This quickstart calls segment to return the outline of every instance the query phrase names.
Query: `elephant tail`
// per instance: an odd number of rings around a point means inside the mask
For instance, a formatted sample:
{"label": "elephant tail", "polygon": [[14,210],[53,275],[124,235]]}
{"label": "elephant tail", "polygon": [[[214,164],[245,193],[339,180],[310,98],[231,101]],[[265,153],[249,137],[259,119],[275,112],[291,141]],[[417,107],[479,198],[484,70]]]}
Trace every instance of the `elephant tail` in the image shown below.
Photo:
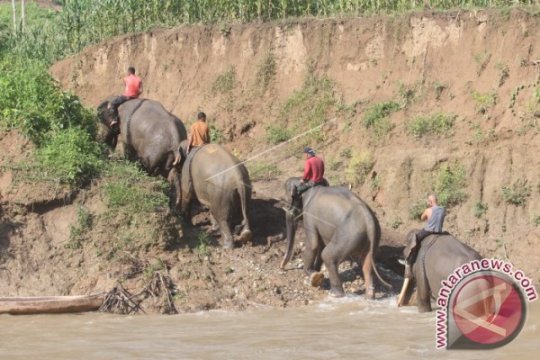
{"label": "elephant tail", "polygon": [[382,278],[377,269],[375,264],[374,257],[375,252],[378,248],[379,242],[381,235],[381,230],[380,225],[375,215],[371,209],[368,206],[366,210],[371,214],[373,220],[373,225],[368,233],[370,240],[370,244],[371,244],[369,252],[367,255],[371,263],[374,273],[384,286],[388,288],[392,288],[392,285],[387,282]]}

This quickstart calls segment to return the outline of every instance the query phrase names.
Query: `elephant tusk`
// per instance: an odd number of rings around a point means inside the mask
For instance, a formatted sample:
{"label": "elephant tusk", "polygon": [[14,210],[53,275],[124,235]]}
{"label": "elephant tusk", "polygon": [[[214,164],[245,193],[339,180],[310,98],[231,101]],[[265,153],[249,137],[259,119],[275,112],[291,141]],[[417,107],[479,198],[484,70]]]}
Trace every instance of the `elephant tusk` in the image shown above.
{"label": "elephant tusk", "polygon": [[397,302],[397,306],[400,307],[401,307],[404,299],[405,294],[409,286],[410,280],[408,277],[404,279],[404,281],[401,292],[400,293]]}

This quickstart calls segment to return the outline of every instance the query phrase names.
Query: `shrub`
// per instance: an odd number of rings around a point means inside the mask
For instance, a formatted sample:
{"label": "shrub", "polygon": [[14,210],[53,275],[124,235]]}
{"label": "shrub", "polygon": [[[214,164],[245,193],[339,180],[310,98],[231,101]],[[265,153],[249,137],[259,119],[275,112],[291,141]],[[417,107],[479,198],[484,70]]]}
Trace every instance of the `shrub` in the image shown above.
{"label": "shrub", "polygon": [[275,77],[277,65],[274,55],[270,52],[263,60],[258,69],[256,76],[256,84],[258,87],[261,94],[265,92],[273,79]]}
{"label": "shrub", "polygon": [[426,209],[427,205],[424,201],[418,201],[409,207],[409,216],[410,220],[420,220],[420,218],[425,209]]}
{"label": "shrub", "polygon": [[235,67],[231,66],[223,73],[218,76],[214,82],[212,86],[212,93],[214,94],[223,93],[227,93],[232,91],[236,85],[236,72]]}
{"label": "shrub", "polygon": [[210,132],[210,141],[213,143],[222,143],[223,141],[224,140],[222,131],[218,128],[212,125],[209,130]]}
{"label": "shrub", "polygon": [[346,180],[354,186],[363,184],[367,176],[373,167],[375,163],[375,161],[371,153],[367,151],[363,151],[358,153],[354,153],[351,157],[345,171]]}
{"label": "shrub", "polygon": [[271,164],[260,162],[251,161],[253,162],[248,162],[247,166],[251,180],[254,181],[266,180],[267,181],[272,179],[281,174],[281,172],[275,164]]}
{"label": "shrub", "polygon": [[476,109],[478,113],[484,114],[487,110],[495,105],[497,100],[497,95],[495,92],[487,93],[483,94],[476,91],[472,91],[472,96],[476,103]]}
{"label": "shrub", "polygon": [[77,217],[77,223],[74,225],[70,225],[70,233],[69,242],[64,247],[72,249],[77,249],[81,247],[84,236],[92,227],[93,219],[92,215],[88,211],[87,209],[82,206],[78,208]]}
{"label": "shrub", "polygon": [[456,116],[446,114],[439,113],[426,116],[418,116],[408,122],[407,127],[407,132],[412,135],[416,137],[420,137],[430,135],[450,135],[454,122]]}
{"label": "shrub", "polygon": [[103,164],[101,157],[101,150],[98,144],[92,141],[88,133],[83,130],[76,128],[71,128],[64,131],[56,133],[43,147],[38,150],[37,158],[41,161],[44,167],[43,171],[50,177],[57,179],[60,183],[72,185],[81,185],[98,174],[102,168]]}
{"label": "shrub", "polygon": [[480,218],[485,215],[488,209],[488,205],[479,201],[474,206],[474,215],[476,218]]}
{"label": "shrub", "polygon": [[373,105],[367,109],[364,115],[363,119],[363,123],[366,128],[371,128],[374,132],[377,137],[383,136],[391,130],[394,126],[388,117],[394,112],[400,109],[400,105],[398,103],[391,101],[388,102],[380,103]]}
{"label": "shrub", "polygon": [[104,191],[108,207],[119,211],[123,210],[128,213],[137,213],[154,212],[156,208],[166,208],[168,203],[168,196],[169,186],[164,180],[158,179],[154,179],[150,183],[147,174],[135,164],[123,161],[110,164],[106,172]]}
{"label": "shrub", "polygon": [[280,126],[270,125],[266,127],[266,137],[268,142],[275,145],[288,140],[292,137],[292,132],[288,129]]}
{"label": "shrub", "polygon": [[526,180],[518,180],[511,185],[513,186],[502,186],[502,196],[504,201],[508,204],[519,206],[523,206],[527,203],[527,199],[531,194],[531,188],[527,184]]}
{"label": "shrub", "polygon": [[450,165],[445,165],[440,168],[437,174],[436,181],[434,189],[442,206],[450,207],[458,204],[465,200],[467,196],[464,190],[466,183],[466,176],[464,167],[457,163]]}

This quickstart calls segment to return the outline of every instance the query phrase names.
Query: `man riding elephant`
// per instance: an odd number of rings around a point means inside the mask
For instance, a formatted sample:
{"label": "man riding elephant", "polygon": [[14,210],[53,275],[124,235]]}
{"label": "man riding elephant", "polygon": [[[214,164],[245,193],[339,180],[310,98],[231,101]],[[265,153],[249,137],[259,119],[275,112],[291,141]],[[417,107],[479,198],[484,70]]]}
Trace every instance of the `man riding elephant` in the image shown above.
{"label": "man riding elephant", "polygon": [[298,185],[294,189],[292,196],[301,196],[304,192],[313,187],[321,185],[324,186],[328,186],[327,182],[324,178],[324,173],[325,169],[323,160],[319,157],[317,157],[315,151],[310,147],[305,147],[304,150],[305,158],[305,162],[303,175]]}
{"label": "man riding elephant", "polygon": [[411,250],[408,257],[405,259],[405,263],[412,264],[415,260],[421,241],[428,236],[434,234],[443,234],[443,225],[446,212],[444,208],[438,205],[438,201],[435,194],[428,195],[428,208],[425,209],[421,216],[421,220],[426,222],[425,226],[420,230],[415,233],[415,244]]}
{"label": "man riding elephant", "polygon": [[124,81],[125,89],[123,94],[115,98],[111,101],[109,105],[112,110],[114,115],[116,116],[116,120],[113,121],[111,125],[113,126],[117,126],[119,120],[118,113],[118,107],[125,102],[129,100],[139,98],[143,90],[143,84],[141,78],[135,75],[135,67],[130,66],[127,71],[126,77],[124,77]]}
{"label": "man riding elephant", "polygon": [[[152,175],[161,175],[166,178],[174,185],[175,195],[174,204],[179,206],[180,200],[180,162],[181,158],[180,145],[187,137],[186,130],[181,120],[166,110],[159,102],[147,99],[135,99],[121,104],[118,109],[118,114],[114,113],[110,104],[114,99],[110,98],[101,103],[97,109],[98,116],[101,123],[100,129],[105,143],[115,148],[118,146],[122,155],[135,160],[139,160],[147,172]],[[120,131],[116,131],[115,121],[118,117],[120,121],[117,126]]]}
{"label": "man riding elephant", "polygon": [[190,131],[188,136],[187,147],[187,154],[192,148],[196,148],[204,145],[210,143],[210,135],[209,128],[206,122],[206,114],[203,112],[199,112],[197,115],[197,121],[191,126]]}

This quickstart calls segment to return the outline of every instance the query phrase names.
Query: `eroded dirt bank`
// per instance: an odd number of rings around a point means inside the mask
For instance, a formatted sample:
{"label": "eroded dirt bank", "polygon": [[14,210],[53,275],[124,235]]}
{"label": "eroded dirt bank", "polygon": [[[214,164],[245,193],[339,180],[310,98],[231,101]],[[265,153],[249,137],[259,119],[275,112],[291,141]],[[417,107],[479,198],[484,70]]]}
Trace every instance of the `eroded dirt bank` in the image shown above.
{"label": "eroded dirt bank", "polygon": [[[182,293],[177,299],[182,309],[249,306],[257,304],[296,305],[325,295],[320,291],[305,287],[301,271],[280,272],[277,268],[285,243],[278,241],[284,225],[279,202],[282,180],[302,169],[299,148],[311,143],[326,160],[329,178],[335,183],[353,182],[355,191],[372,205],[388,235],[382,242],[397,243],[402,233],[421,224],[412,218],[414,207],[435,186],[445,168],[464,175],[451,190],[460,200],[450,207],[445,227],[486,256],[507,258],[536,280],[540,279],[540,204],[540,189],[538,119],[540,98],[538,33],[539,19],[518,9],[508,13],[493,11],[430,13],[391,17],[289,21],[281,24],[183,27],[121,37],[91,48],[52,67],[51,74],[92,107],[107,96],[122,90],[121,78],[127,66],[134,65],[145,80],[145,96],[158,100],[189,124],[198,110],[204,110],[219,131],[214,135],[243,160],[273,146],[280,135],[284,139],[308,129],[316,116],[330,120],[320,136],[309,136],[273,150],[251,163],[250,171],[257,174],[255,207],[256,247],[245,246],[230,253],[210,245],[210,257],[184,244],[198,232],[180,231],[172,251],[153,245],[135,254],[143,263],[163,258]],[[25,210],[14,215],[15,204],[4,195],[11,191],[9,173],[2,176],[3,213],[2,244],[4,271],[0,270],[6,294],[71,293],[108,289],[129,266],[98,257],[84,257],[101,245],[68,251],[60,245],[69,233],[69,224],[76,219],[77,204],[100,196],[76,197],[73,204],[40,213]],[[453,124],[425,134],[412,129],[420,117],[441,114]],[[374,104],[397,103],[380,127],[366,128],[365,121]],[[109,225],[104,233],[92,232],[90,243],[98,244],[120,239]],[[41,247],[45,250],[32,262],[28,260],[27,273],[36,272],[33,284],[17,269]],[[42,224],[47,218],[62,219],[56,230]],[[52,259],[69,267],[63,277]],[[106,211],[102,204],[89,210],[97,215]],[[144,282],[143,275],[127,281]]]}

